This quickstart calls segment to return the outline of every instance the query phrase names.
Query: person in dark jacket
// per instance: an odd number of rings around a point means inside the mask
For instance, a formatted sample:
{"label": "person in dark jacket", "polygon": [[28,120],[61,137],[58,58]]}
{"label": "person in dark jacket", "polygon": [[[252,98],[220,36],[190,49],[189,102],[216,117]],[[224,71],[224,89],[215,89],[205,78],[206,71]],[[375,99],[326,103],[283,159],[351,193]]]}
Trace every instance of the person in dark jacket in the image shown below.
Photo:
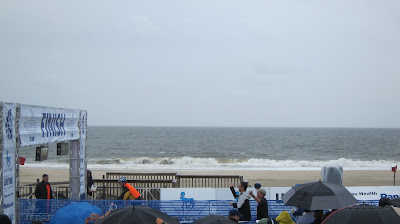
{"label": "person in dark jacket", "polygon": [[238,196],[236,193],[232,183],[230,185],[230,189],[234,197],[238,199],[236,203],[232,202],[230,203],[234,208],[238,208],[238,210],[241,214],[240,221],[250,221],[251,219],[251,212],[249,199],[252,197],[246,192],[248,186],[248,182],[241,182],[238,187],[240,193]]}
{"label": "person in dark jacket", "polygon": [[249,191],[250,196],[251,196],[258,202],[257,209],[257,220],[260,220],[264,218],[269,218],[268,209],[268,203],[266,199],[265,198],[266,193],[265,189],[261,189],[261,187],[257,192],[257,196],[254,195],[252,191]]}
{"label": "person in dark jacket", "polygon": [[324,214],[323,210],[315,210],[314,213],[314,222],[310,223],[313,224],[321,224],[323,222],[323,218]]}
{"label": "person in dark jacket", "polygon": [[92,174],[90,170],[87,170],[87,195],[92,196],[93,194],[93,190],[92,192],[91,188],[94,183],[92,176]]}
{"label": "person in dark jacket", "polygon": [[42,178],[42,182],[38,183],[35,190],[35,195],[36,199],[54,199],[54,195],[53,197],[51,186],[49,182],[48,183],[49,177],[47,174],[43,174]]}

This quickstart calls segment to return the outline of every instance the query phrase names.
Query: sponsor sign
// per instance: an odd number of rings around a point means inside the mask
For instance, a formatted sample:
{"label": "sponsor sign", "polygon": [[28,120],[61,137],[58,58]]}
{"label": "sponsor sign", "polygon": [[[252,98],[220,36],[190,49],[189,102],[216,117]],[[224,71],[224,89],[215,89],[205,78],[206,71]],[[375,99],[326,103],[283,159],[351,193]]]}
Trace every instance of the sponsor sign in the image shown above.
{"label": "sponsor sign", "polygon": [[3,103],[3,123],[2,127],[3,137],[3,142],[2,165],[3,177],[2,182],[3,186],[3,213],[9,216],[13,223],[15,223],[15,185],[15,155],[16,147],[15,126],[16,104],[7,103]]}
{"label": "sponsor sign", "polygon": [[[181,200],[181,193],[184,192],[185,194],[185,198],[192,198],[195,200],[234,200],[231,192],[229,188],[171,188],[169,189],[161,189],[160,193],[161,195],[161,200]],[[358,200],[378,200],[383,197],[386,197],[391,199],[395,198],[400,197],[400,186],[370,186],[364,187],[346,187],[353,196]],[[282,200],[282,196],[292,187],[262,187],[266,190],[267,194],[265,197],[268,200]],[[247,191],[248,193],[251,189],[255,195],[256,190],[253,188],[248,188]],[[238,190],[236,187],[236,193]]]}
{"label": "sponsor sign", "polygon": [[21,105],[21,109],[19,131],[21,142],[21,146],[44,144],[59,141],[57,142],[79,139],[79,129],[78,125],[79,117],[79,110],[44,107],[27,105]]}
{"label": "sponsor sign", "polygon": [[81,111],[80,118],[81,125],[80,136],[81,136],[80,143],[80,166],[79,170],[80,176],[80,193],[81,199],[85,199],[86,191],[86,130],[87,112],[85,111]]}
{"label": "sponsor sign", "polygon": [[[231,190],[228,188],[160,188],[160,200],[182,200],[185,202],[192,200],[225,200],[236,201],[232,194]],[[252,188],[248,188],[247,191],[248,193],[251,189],[256,196],[256,189]],[[268,192],[270,188],[263,188]],[[238,188],[235,188],[235,191],[238,192]],[[268,193],[266,197],[268,200]],[[253,200],[255,199],[250,199]]]}

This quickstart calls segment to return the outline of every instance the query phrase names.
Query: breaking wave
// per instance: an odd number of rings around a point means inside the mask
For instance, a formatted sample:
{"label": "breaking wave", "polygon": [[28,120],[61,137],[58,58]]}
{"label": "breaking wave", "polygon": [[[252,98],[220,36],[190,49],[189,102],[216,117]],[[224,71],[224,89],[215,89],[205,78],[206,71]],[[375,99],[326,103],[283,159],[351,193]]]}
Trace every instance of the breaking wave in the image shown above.
{"label": "breaking wave", "polygon": [[[379,170],[390,170],[390,167],[400,163],[399,161],[381,160],[372,160],[370,161],[356,160],[342,158],[335,160],[325,160],[327,161],[317,160],[310,161],[302,160],[284,160],[262,159],[250,158],[252,159],[225,159],[205,158],[183,157],[165,157],[159,158],[141,157],[139,158],[131,158],[103,159],[88,159],[88,168],[93,169],[121,169],[144,170],[202,170],[231,170],[235,169],[248,170],[317,170],[326,165],[338,165],[348,170],[358,170],[362,169]],[[50,161],[35,162],[33,161],[25,165],[25,167],[38,167],[42,168],[46,167],[53,168],[64,168],[68,167],[68,162],[64,161]]]}

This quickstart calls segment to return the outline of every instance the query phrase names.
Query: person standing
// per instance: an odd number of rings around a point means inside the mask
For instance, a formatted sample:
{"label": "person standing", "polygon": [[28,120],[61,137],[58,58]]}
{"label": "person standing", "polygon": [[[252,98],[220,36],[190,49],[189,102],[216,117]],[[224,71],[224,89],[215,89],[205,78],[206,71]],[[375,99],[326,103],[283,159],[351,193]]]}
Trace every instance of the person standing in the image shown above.
{"label": "person standing", "polygon": [[122,177],[120,178],[119,178],[118,182],[122,188],[122,193],[120,197],[117,199],[124,200],[143,200],[140,193],[131,185],[128,183],[126,177]]}
{"label": "person standing", "polygon": [[49,182],[49,177],[47,174],[43,174],[42,177],[42,181],[36,185],[35,194],[36,199],[54,199],[54,195],[53,197],[51,186]]}
{"label": "person standing", "polygon": [[238,196],[236,193],[232,183],[230,185],[230,189],[234,197],[238,199],[237,203],[232,202],[230,203],[234,208],[238,208],[238,210],[241,214],[240,221],[250,221],[251,219],[251,212],[249,199],[252,197],[246,192],[248,186],[248,182],[241,182],[238,187],[240,193]]}
{"label": "person standing", "polygon": [[265,189],[261,189],[261,187],[257,192],[257,196],[254,195],[252,191],[249,191],[250,196],[252,196],[257,202],[258,203],[257,208],[257,220],[260,220],[264,218],[269,218],[268,209],[268,203],[266,199],[265,198],[266,193]]}
{"label": "person standing", "polygon": [[92,176],[92,172],[89,170],[87,170],[87,195],[89,196],[93,196],[93,192],[95,192],[95,189],[94,191],[91,189],[94,184],[94,182]]}

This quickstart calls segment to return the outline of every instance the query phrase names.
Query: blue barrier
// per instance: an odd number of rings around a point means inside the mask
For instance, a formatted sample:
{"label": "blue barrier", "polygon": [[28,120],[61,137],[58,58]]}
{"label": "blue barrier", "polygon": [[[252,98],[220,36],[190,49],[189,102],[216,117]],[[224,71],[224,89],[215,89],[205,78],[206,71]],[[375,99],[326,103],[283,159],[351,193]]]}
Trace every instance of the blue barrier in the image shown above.
{"label": "blue barrier", "polygon": [[[183,223],[191,223],[195,220],[211,214],[227,216],[232,207],[230,204],[231,201],[217,201],[213,200],[207,201],[185,201],[181,200],[171,201],[138,201],[132,200],[128,201],[116,200],[87,200],[86,202],[97,206],[103,210],[103,214],[110,210],[126,206],[127,205],[145,205],[161,211],[171,216],[176,217]],[[31,224],[32,220],[40,220],[44,223],[48,223],[54,215],[58,209],[72,203],[81,202],[84,201],[57,199],[52,200],[28,199],[20,199],[20,224]],[[284,206],[282,201],[268,200],[269,212],[270,217],[274,218],[279,215],[282,211],[289,211],[293,207],[288,206]],[[257,201],[252,200],[250,204],[252,213],[252,221],[255,221],[256,217],[256,213]],[[379,201],[375,200],[373,201],[359,201],[361,203],[377,205]]]}

